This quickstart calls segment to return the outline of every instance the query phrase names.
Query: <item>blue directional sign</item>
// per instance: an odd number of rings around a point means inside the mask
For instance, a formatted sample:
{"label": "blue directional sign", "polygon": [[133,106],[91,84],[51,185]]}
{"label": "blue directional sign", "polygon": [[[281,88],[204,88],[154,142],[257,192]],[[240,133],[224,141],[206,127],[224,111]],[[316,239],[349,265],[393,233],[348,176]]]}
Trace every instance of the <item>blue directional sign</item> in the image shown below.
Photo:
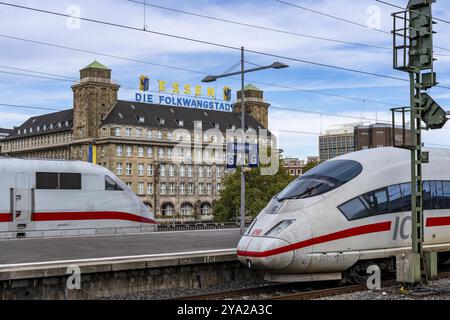
{"label": "blue directional sign", "polygon": [[251,168],[255,168],[259,167],[259,149],[257,144],[248,144],[248,152],[247,150],[248,156],[248,166]]}
{"label": "blue directional sign", "polygon": [[233,143],[227,143],[226,148],[226,159],[227,163],[226,164],[228,169],[235,169],[236,167],[236,155],[235,148],[236,150],[236,145],[233,141]]}
{"label": "blue directional sign", "polygon": [[[257,144],[251,144],[247,143],[245,144],[241,143],[231,142],[227,144],[226,149],[227,169],[234,169],[239,166],[243,166],[248,165],[248,167],[254,168],[259,167],[259,149]],[[246,159],[248,159],[248,163],[246,165]]]}

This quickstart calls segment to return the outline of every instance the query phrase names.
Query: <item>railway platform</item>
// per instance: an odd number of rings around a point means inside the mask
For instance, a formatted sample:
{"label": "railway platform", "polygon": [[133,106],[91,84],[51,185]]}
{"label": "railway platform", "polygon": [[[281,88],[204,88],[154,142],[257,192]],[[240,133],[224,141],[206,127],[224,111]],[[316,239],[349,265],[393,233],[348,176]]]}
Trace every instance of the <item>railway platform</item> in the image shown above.
{"label": "railway platform", "polygon": [[[156,233],[114,236],[100,236],[85,238],[76,238],[13,240],[0,241],[0,299],[92,299],[152,290],[189,287],[205,287],[229,280],[245,280],[261,277],[258,273],[248,270],[237,261],[236,247],[240,237],[239,230],[222,230]],[[75,285],[79,278],[79,287]]]}

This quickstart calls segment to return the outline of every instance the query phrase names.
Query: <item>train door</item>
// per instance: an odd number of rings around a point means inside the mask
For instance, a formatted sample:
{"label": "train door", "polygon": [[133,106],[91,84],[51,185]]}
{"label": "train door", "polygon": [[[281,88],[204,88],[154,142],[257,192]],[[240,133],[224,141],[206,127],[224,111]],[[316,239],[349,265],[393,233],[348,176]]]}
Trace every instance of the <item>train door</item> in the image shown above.
{"label": "train door", "polygon": [[16,222],[19,229],[26,227],[26,223],[30,222],[32,217],[33,210],[34,196],[34,191],[31,187],[31,181],[29,173],[16,173],[15,178],[15,189],[12,190],[13,216],[14,222]]}

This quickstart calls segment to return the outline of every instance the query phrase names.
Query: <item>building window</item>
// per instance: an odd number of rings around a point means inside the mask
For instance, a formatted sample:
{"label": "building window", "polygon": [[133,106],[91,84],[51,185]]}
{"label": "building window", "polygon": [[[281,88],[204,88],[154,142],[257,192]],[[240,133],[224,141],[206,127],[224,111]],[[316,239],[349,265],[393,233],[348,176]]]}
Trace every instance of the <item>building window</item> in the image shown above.
{"label": "building window", "polygon": [[121,146],[116,146],[116,156],[121,157],[123,156],[123,147]]}
{"label": "building window", "polygon": [[131,176],[132,174],[132,165],[131,163],[127,163],[126,166],[126,174],[127,176]]}
{"label": "building window", "polygon": [[168,169],[169,173],[169,177],[174,177],[175,175],[175,169],[174,165],[170,164],[172,165],[169,165],[169,171]]}
{"label": "building window", "polygon": [[190,166],[188,166],[188,177],[191,177],[189,178],[193,177],[193,168],[190,164]]}
{"label": "building window", "polygon": [[120,176],[123,174],[123,164],[121,163],[117,163],[116,166],[116,173],[119,177]]}
{"label": "building window", "polygon": [[131,137],[132,133],[132,129],[130,128],[126,128],[125,131],[125,136],[127,137]]}
{"label": "building window", "polygon": [[221,183],[217,183],[216,186],[216,192],[219,193],[220,193],[220,192],[222,189],[222,184]]}
{"label": "building window", "polygon": [[161,195],[163,195],[167,194],[167,187],[165,182],[161,182],[163,183],[160,183],[160,191]]}
{"label": "building window", "polygon": [[166,168],[164,164],[161,164],[160,167],[160,175],[161,177],[165,177],[166,175]]}
{"label": "building window", "polygon": [[149,128],[147,131],[147,137],[148,139],[152,139],[152,132]]}
{"label": "building window", "polygon": [[182,217],[183,216],[191,216],[193,213],[193,208],[192,204],[188,203],[183,203],[185,204],[182,204],[180,209]]}
{"label": "building window", "polygon": [[153,166],[152,164],[148,164],[147,167],[147,175],[151,177],[152,175],[153,177]]}
{"label": "building window", "polygon": [[199,183],[198,186],[198,193],[201,195],[205,194],[204,193],[204,185],[203,183]]}
{"label": "building window", "polygon": [[147,150],[147,157],[149,158],[153,158],[153,149],[152,147],[148,147]]}
{"label": "building window", "polygon": [[138,147],[138,156],[139,158],[143,158],[144,156],[144,147]]}
{"label": "building window", "polygon": [[132,182],[126,182],[126,185],[128,189],[132,190]]}
{"label": "building window", "polygon": [[140,176],[144,176],[144,164],[138,164],[138,175]]}
{"label": "building window", "polygon": [[198,176],[199,178],[203,178],[204,176],[204,170],[202,166],[199,166],[198,169]]}
{"label": "building window", "polygon": [[217,178],[221,178],[222,174],[221,168],[220,167],[216,167],[216,176]]}
{"label": "building window", "polygon": [[212,169],[209,165],[207,168],[207,176],[208,178],[212,177]]}
{"label": "building window", "polygon": [[174,206],[170,203],[166,203],[161,207],[161,211],[163,216],[173,216],[175,214],[175,210]]}
{"label": "building window", "polygon": [[167,153],[167,159],[172,159],[173,151],[173,149],[172,148],[168,148]]}
{"label": "building window", "polygon": [[158,131],[157,135],[158,139],[161,139],[159,140],[163,139],[163,132],[162,131]]}
{"label": "building window", "polygon": [[120,127],[116,127],[114,130],[114,135],[117,136],[121,136],[121,128]]}
{"label": "building window", "polygon": [[158,151],[158,157],[159,159],[163,159],[164,157],[165,151],[164,153],[164,148],[159,148]]}
{"label": "building window", "polygon": [[175,184],[173,183],[169,183],[169,193],[170,195],[174,195],[175,193]]}
{"label": "building window", "polygon": [[206,191],[207,195],[211,195],[212,193],[212,185],[213,184],[209,183],[207,185],[207,193]]}
{"label": "building window", "polygon": [[173,140],[173,133],[172,132],[168,132],[167,137],[168,140]]}
{"label": "building window", "polygon": [[154,190],[153,183],[147,183],[147,194],[149,195],[153,195]]}
{"label": "building window", "polygon": [[181,195],[185,195],[186,189],[185,184],[183,183],[181,184],[180,185],[180,193]]}
{"label": "building window", "polygon": [[144,184],[143,182],[139,182],[138,185],[138,195],[144,195]]}
{"label": "building window", "polygon": [[201,214],[204,215],[210,215],[211,213],[211,209],[212,209],[210,204],[208,203],[203,203],[201,206]]}
{"label": "building window", "polygon": [[131,146],[127,146],[126,149],[126,156],[128,157],[132,157],[133,149],[133,147]]}
{"label": "building window", "polygon": [[137,128],[136,131],[136,137],[141,138],[142,136],[142,132],[143,132],[142,128]]}
{"label": "building window", "polygon": [[179,172],[180,177],[185,177],[185,167],[184,165],[180,165]]}
{"label": "building window", "polygon": [[194,193],[194,185],[193,183],[189,183],[188,186],[188,191],[189,195],[193,195]]}

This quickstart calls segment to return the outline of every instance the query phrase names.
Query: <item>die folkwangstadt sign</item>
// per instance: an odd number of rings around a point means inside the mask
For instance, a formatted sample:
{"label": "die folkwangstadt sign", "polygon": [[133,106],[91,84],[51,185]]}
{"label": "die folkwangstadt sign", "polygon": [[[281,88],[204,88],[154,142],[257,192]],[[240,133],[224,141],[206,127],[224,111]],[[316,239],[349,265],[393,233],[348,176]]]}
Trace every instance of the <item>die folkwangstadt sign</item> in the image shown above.
{"label": "die folkwangstadt sign", "polygon": [[[138,102],[153,104],[158,104],[170,106],[191,108],[230,112],[232,111],[231,96],[232,92],[230,87],[223,87],[219,92],[213,87],[206,87],[206,91],[203,86],[199,85],[193,86],[189,84],[185,84],[182,86],[177,82],[169,84],[166,81],[160,80],[155,81],[157,90],[152,89],[150,77],[143,75],[139,79],[139,92],[135,92],[135,101]],[[206,92],[206,97],[202,96]]]}

